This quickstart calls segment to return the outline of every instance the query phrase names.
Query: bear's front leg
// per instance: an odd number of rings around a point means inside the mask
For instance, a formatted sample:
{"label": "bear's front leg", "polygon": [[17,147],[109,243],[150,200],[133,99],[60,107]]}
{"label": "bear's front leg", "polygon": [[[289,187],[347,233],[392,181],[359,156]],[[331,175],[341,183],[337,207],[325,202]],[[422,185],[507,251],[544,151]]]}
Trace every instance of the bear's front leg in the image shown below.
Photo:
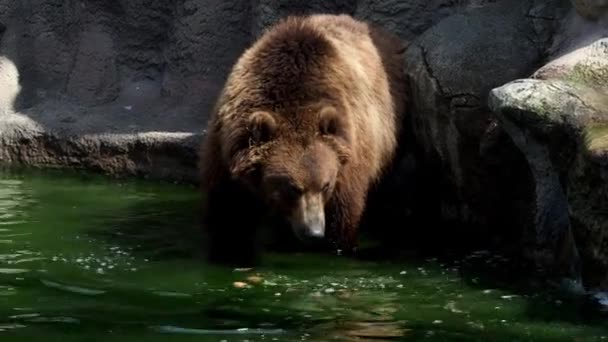
{"label": "bear's front leg", "polygon": [[231,180],[224,180],[214,186],[205,194],[203,213],[203,228],[206,232],[208,260],[213,263],[235,266],[251,266],[257,262],[257,249],[256,238],[261,209],[257,201],[243,188]]}
{"label": "bear's front leg", "polygon": [[328,227],[330,239],[335,243],[336,247],[342,254],[351,255],[355,253],[358,246],[358,235],[361,218],[364,210],[365,196],[366,191],[358,190],[352,183],[349,185],[342,185],[338,186],[326,208],[326,215],[329,223]]}

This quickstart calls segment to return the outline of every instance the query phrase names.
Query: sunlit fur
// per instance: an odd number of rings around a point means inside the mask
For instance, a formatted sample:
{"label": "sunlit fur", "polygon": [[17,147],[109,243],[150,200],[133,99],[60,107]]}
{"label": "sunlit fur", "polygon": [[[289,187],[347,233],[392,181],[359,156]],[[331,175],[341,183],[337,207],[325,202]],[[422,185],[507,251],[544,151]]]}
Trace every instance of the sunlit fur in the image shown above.
{"label": "sunlit fur", "polygon": [[[240,187],[264,203],[265,208],[283,215],[288,219],[297,220],[296,207],[304,194],[319,194],[324,200],[326,230],[339,248],[350,250],[357,246],[357,231],[369,189],[383,174],[394,157],[404,106],[404,88],[401,69],[403,46],[397,38],[346,16],[316,15],[305,17],[290,17],[273,26],[242,55],[232,70],[210,119],[201,154],[201,186],[204,193],[222,193],[214,190],[231,183],[231,188]],[[207,196],[205,211],[207,215],[219,216],[217,222],[207,219],[210,230],[217,229],[213,224],[222,224],[218,213],[211,212],[211,206],[217,211],[230,211],[220,205],[222,195]],[[235,216],[249,204],[223,199]],[[238,223],[223,221],[223,227]]]}

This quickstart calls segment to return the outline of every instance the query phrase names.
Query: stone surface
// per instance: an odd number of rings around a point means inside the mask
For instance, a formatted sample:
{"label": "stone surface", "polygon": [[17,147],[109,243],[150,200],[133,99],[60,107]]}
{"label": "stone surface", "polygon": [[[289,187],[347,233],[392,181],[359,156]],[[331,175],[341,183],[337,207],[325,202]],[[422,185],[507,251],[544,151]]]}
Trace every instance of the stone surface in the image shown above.
{"label": "stone surface", "polygon": [[493,239],[499,237],[517,239],[531,219],[530,205],[532,189],[530,171],[522,154],[500,126],[487,106],[487,97],[490,90],[512,80],[531,74],[541,62],[550,43],[548,38],[555,29],[559,18],[569,7],[562,1],[533,3],[507,0],[460,12],[444,19],[416,39],[408,50],[405,71],[410,78],[411,104],[411,128],[419,154],[416,158],[421,173],[436,173],[424,190],[432,189],[436,202],[427,204],[437,208],[435,214],[446,220],[453,220],[474,231],[471,236]]}
{"label": "stone surface", "polygon": [[525,79],[513,81],[493,90],[490,97],[490,106],[494,109],[508,133],[525,156],[533,175],[535,192],[534,210],[535,216],[534,224],[528,232],[528,241],[534,241],[528,250],[534,253],[537,260],[544,260],[548,263],[579,265],[586,288],[606,290],[608,285],[608,93],[604,77],[608,52],[606,39],[601,39],[587,46],[568,53],[539,69],[534,75],[535,79]]}
{"label": "stone surface", "polygon": [[[532,75],[533,78],[542,79],[561,79],[584,85],[598,89],[608,90],[608,38],[601,38],[588,45],[563,54],[542,67]],[[608,30],[605,35],[608,36]]]}
{"label": "stone surface", "polygon": [[[79,135],[83,126],[88,125],[87,132],[99,136],[108,133],[106,125],[110,123],[120,131],[127,131],[131,134],[147,134],[151,122],[157,132],[200,135],[215,99],[231,66],[249,44],[264,28],[289,14],[326,13],[349,13],[392,30],[409,40],[446,16],[471,7],[477,7],[496,0],[420,0],[404,2],[391,0],[357,1],[336,0],[319,1],[254,0],[250,1],[222,0],[121,0],[108,2],[93,0],[0,0],[0,112],[25,115],[42,126],[43,131],[54,136],[57,129]],[[38,160],[35,164],[62,164],[43,157],[23,159],[23,162]],[[180,131],[173,130],[176,125],[186,127]],[[3,161],[18,160],[5,155]],[[176,177],[180,178],[183,171],[176,169]],[[54,155],[59,158],[61,151],[57,148]],[[2,132],[6,144],[8,135]],[[130,108],[125,115],[123,108]]]}
{"label": "stone surface", "polygon": [[14,103],[21,89],[19,83],[18,72],[16,67],[10,59],[0,56],[0,84],[2,85],[0,88],[0,115],[12,112],[13,103]]}
{"label": "stone surface", "polygon": [[[48,118],[61,120],[50,127],[44,124],[44,120],[39,121],[33,120],[26,112],[17,114],[5,114],[0,121],[0,160],[7,163],[40,167],[62,167],[97,171],[116,176],[133,176],[145,178],[191,183],[196,182],[198,146],[201,134],[189,132],[171,132],[147,130],[140,132],[136,130],[130,131],[112,129],[113,125],[128,124],[133,118],[126,119],[114,118],[106,120],[89,119],[78,119],[63,113],[50,113]],[[165,126],[162,122],[158,122],[161,126]]]}
{"label": "stone surface", "polygon": [[608,13],[608,0],[571,0],[578,14],[588,20],[596,21],[605,18]]}

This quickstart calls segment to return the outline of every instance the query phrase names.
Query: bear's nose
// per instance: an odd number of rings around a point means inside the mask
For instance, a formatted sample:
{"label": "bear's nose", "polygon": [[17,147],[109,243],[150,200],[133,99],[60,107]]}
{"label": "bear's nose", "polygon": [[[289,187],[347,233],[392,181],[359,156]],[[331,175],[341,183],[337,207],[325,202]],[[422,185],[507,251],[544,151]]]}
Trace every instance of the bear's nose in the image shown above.
{"label": "bear's nose", "polygon": [[317,239],[325,237],[324,236],[324,226],[321,222],[317,222],[306,228],[307,232],[311,239],[312,238]]}
{"label": "bear's nose", "polygon": [[294,226],[294,231],[299,239],[304,242],[312,242],[316,240],[324,239],[324,226],[319,223],[312,224],[312,225],[302,223]]}
{"label": "bear's nose", "polygon": [[292,219],[292,223],[294,231],[300,240],[315,240],[323,238],[325,234],[325,218],[322,197],[320,194],[305,194],[300,198],[299,205]]}

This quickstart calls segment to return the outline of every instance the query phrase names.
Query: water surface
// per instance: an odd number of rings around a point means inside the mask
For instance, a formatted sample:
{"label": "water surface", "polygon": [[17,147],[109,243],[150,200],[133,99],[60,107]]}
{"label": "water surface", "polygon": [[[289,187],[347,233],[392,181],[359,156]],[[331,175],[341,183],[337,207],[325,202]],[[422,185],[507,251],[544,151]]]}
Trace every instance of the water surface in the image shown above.
{"label": "water surface", "polygon": [[[268,254],[262,267],[251,269],[231,269],[205,265],[201,259],[196,213],[199,197],[194,188],[140,181],[112,181],[97,176],[39,172],[4,172],[0,174],[0,341],[7,341],[185,341],[323,341],[334,340],[371,341],[407,340],[554,341],[599,341],[608,338],[608,327],[599,323],[587,323],[560,300],[544,294],[511,292],[508,285],[491,287],[460,276],[459,268],[431,259],[424,261],[365,261],[330,255],[312,254]],[[474,257],[493,259],[480,251]]]}

